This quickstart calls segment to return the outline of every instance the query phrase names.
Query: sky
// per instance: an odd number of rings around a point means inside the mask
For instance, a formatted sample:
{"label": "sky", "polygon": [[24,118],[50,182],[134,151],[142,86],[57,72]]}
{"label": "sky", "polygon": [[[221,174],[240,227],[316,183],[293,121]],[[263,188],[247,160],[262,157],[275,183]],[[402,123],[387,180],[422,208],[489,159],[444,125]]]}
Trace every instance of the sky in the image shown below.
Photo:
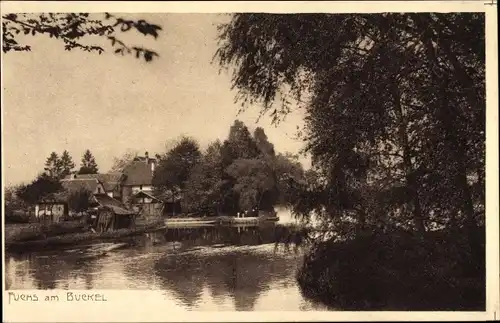
{"label": "sky", "polygon": [[[257,122],[260,106],[254,106],[238,116],[239,104],[234,102],[235,92],[231,90],[231,75],[211,62],[217,47],[217,24],[230,20],[229,15],[213,14],[145,14],[127,16],[157,24],[163,28],[157,40],[130,31],[120,38],[130,45],[142,45],[159,53],[160,57],[149,64],[132,56],[120,56],[107,51],[101,55],[76,50],[69,52],[64,50],[63,43],[44,35],[22,38],[23,44],[31,45],[32,52],[9,52],[3,56],[3,149],[5,185],[13,185],[30,181],[43,170],[45,160],[53,150],[59,154],[67,149],[78,167],[84,150],[89,148],[95,157],[101,172],[109,171],[114,159],[128,151],[147,152],[151,155],[165,152],[165,145],[182,135],[193,136],[203,147],[213,140],[226,138],[231,124],[237,118],[245,122],[251,131],[258,126],[263,128],[277,151],[296,153],[303,147],[303,143],[295,138],[297,127],[303,125],[303,116],[298,109],[277,126],[271,125],[271,118],[267,116]],[[310,160],[304,157],[300,159],[307,168]]]}

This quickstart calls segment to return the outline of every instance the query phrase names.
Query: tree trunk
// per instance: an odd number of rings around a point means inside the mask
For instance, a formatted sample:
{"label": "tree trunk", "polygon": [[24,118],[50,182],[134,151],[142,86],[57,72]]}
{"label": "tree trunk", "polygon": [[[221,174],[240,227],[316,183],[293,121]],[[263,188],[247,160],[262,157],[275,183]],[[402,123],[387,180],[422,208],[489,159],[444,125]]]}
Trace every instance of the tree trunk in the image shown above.
{"label": "tree trunk", "polygon": [[[471,250],[477,250],[476,235],[476,222],[474,218],[474,211],[471,192],[467,180],[467,172],[465,158],[465,145],[458,137],[456,133],[456,126],[455,122],[457,112],[449,105],[447,93],[449,82],[448,75],[439,76],[435,73],[431,73],[432,80],[441,86],[438,93],[440,101],[438,115],[439,120],[443,126],[447,140],[457,166],[458,173],[456,179],[457,186],[459,187],[463,203],[461,208],[466,216],[466,225],[468,232]],[[426,54],[431,66],[438,68],[439,64],[432,43],[432,31],[427,24],[433,21],[430,17],[420,19],[420,16],[414,16],[415,20],[420,30],[424,31],[422,37],[422,41],[426,49]],[[453,76],[466,88],[472,86],[470,78],[452,53],[447,43],[445,42],[443,47],[447,57],[455,69],[456,75]],[[477,96],[474,91],[469,92],[467,97],[471,109],[478,108],[478,101]]]}
{"label": "tree trunk", "polygon": [[440,121],[443,125],[448,144],[454,160],[456,164],[457,171],[455,175],[455,182],[459,190],[462,203],[461,209],[465,216],[465,220],[464,225],[467,233],[470,251],[474,255],[478,255],[483,251],[479,240],[474,211],[474,205],[471,190],[467,180],[466,151],[465,143],[458,137],[455,131],[456,123],[456,116],[457,112],[449,104],[446,92],[448,80],[443,79],[440,92],[441,96],[441,101],[439,105],[439,113]]}
{"label": "tree trunk", "polygon": [[403,164],[407,185],[411,195],[413,204],[413,220],[418,231],[422,233],[426,231],[419,198],[418,193],[418,185],[411,159],[411,150],[408,141],[407,128],[407,124],[403,114],[403,109],[401,103],[401,96],[395,79],[392,88],[392,93],[394,98],[395,112],[398,119],[398,127],[400,143],[403,149]]}
{"label": "tree trunk", "polygon": [[366,227],[366,212],[362,205],[358,211],[359,216],[358,217],[358,222],[356,226],[357,233],[355,234],[358,236],[364,234]]}

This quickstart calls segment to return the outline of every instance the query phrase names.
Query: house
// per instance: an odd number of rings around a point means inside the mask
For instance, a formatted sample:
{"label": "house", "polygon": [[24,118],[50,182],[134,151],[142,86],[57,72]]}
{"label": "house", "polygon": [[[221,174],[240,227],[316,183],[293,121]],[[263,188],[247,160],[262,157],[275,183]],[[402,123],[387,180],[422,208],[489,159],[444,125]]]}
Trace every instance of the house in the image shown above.
{"label": "house", "polygon": [[122,192],[122,202],[127,205],[142,209],[153,209],[157,207],[148,204],[157,204],[162,202],[153,196],[153,176],[155,168],[157,164],[157,159],[149,157],[148,153],[146,152],[144,157],[137,157],[123,169],[124,179],[121,184]]}
{"label": "house", "polygon": [[157,196],[162,202],[163,200],[163,206],[162,215],[169,216],[173,216],[180,215],[182,211],[181,206],[181,197],[179,193],[173,194],[173,192],[171,191],[167,191]]}
{"label": "house", "polygon": [[177,215],[181,213],[180,195],[174,195],[165,193],[157,197],[153,191],[153,175],[158,162],[158,158],[150,158],[147,151],[144,157],[140,156],[136,157],[123,171],[125,179],[122,183],[122,202],[138,212],[141,215]]}
{"label": "house", "polygon": [[[71,194],[85,190],[91,193],[89,197],[88,205],[85,201],[84,208],[89,211],[93,210],[103,214],[101,217],[95,217],[100,221],[101,229],[105,231],[122,228],[129,228],[135,224],[135,216],[137,212],[130,210],[119,200],[114,198],[115,194],[119,197],[121,196],[121,183],[124,179],[123,174],[87,174],[83,175],[73,174],[66,177],[60,181],[64,190],[45,198],[37,203],[35,207],[35,216],[39,222],[50,223],[60,222],[63,219],[69,216],[73,216],[70,210],[71,199],[70,198]],[[76,205],[80,203],[77,200]]]}
{"label": "house", "polygon": [[104,232],[122,229],[129,229],[135,227],[136,212],[133,211],[126,208],[120,201],[105,194],[100,195],[95,195],[94,198],[98,204],[96,218],[93,224],[98,232]]}
{"label": "house", "polygon": [[[104,187],[96,178],[78,178],[72,174],[71,177],[68,177],[60,181],[63,188],[63,191],[45,197],[35,205],[35,217],[39,223],[40,222],[47,224],[60,222],[73,215],[70,210],[70,196],[72,193],[80,191],[84,189],[87,190],[93,194],[104,194]],[[95,205],[91,199],[88,203],[91,207]]]}
{"label": "house", "polygon": [[158,162],[158,158],[150,158],[147,151],[144,156],[137,156],[125,167],[121,173],[93,174],[72,174],[63,179],[62,183],[73,190],[84,187],[91,191],[96,197],[104,194],[122,203],[122,207],[126,210],[131,210],[140,216],[149,215],[173,215],[181,213],[180,204],[180,198],[177,194],[174,199],[170,196],[156,196],[153,191],[153,175]]}
{"label": "house", "polygon": [[[88,203],[83,204],[83,208],[94,209],[100,206],[99,202],[95,198],[99,196],[104,196],[109,197],[106,193],[105,185],[95,176],[85,175],[79,175],[73,174],[61,180],[61,184],[65,191],[66,197],[66,201],[69,206],[70,201],[70,197],[72,193],[80,192],[83,190],[90,192]],[[70,211],[70,215],[74,215]]]}
{"label": "house", "polygon": [[134,194],[138,193],[139,191],[152,192],[153,188],[152,184],[153,174],[158,161],[154,158],[150,158],[148,152],[146,152],[144,157],[138,156],[124,168],[123,173],[125,175],[125,179],[122,183],[122,191],[124,198],[129,197]]}
{"label": "house", "polygon": [[61,183],[64,189],[70,192],[76,192],[85,189],[89,191],[92,195],[106,194],[104,186],[97,178],[87,177],[80,177],[84,175],[73,174],[61,180]]}
{"label": "house", "polygon": [[45,224],[50,224],[60,222],[66,217],[68,216],[68,203],[63,194],[56,194],[56,195],[46,198],[38,202],[35,206],[35,217],[38,222]]}
{"label": "house", "polygon": [[105,194],[113,198],[121,200],[122,190],[121,185],[125,178],[125,175],[122,173],[107,173],[105,174],[76,174],[68,175],[64,180],[80,179],[85,180],[91,180],[95,179],[102,184]]}
{"label": "house", "polygon": [[162,215],[164,205],[163,201],[153,195],[149,192],[143,191],[142,190],[132,195],[129,201],[132,209],[142,216],[152,215],[154,216],[158,216]]}

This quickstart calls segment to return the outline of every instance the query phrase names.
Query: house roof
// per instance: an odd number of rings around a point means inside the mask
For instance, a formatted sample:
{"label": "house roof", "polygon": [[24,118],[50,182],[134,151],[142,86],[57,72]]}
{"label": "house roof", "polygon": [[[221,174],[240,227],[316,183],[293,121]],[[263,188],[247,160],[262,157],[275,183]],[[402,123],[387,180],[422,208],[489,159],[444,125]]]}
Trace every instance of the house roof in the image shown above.
{"label": "house roof", "polygon": [[[38,201],[38,204],[57,203],[61,203],[65,204],[69,203],[69,200],[72,193],[78,192],[82,189],[86,189],[90,191],[92,190],[92,186],[87,186],[86,183],[78,182],[78,184],[68,181],[61,181],[63,188],[61,191],[47,195],[42,198]],[[92,205],[93,200],[90,196],[90,204]]]}
{"label": "house roof", "polygon": [[78,191],[82,189],[86,189],[90,191],[90,192],[94,192],[100,183],[98,179],[94,178],[80,178],[76,177],[78,178],[65,179],[67,178],[61,180],[61,184],[65,190],[69,191],[70,192],[74,192]]}
{"label": "house roof", "polygon": [[128,215],[135,214],[135,212],[127,209],[125,205],[119,201],[104,194],[100,194],[102,195],[96,195],[94,196],[96,200],[101,206],[106,207],[107,207],[113,210],[115,214],[120,215]]}
{"label": "house roof", "polygon": [[142,191],[137,192],[133,197],[147,197],[155,200],[159,202],[162,202],[162,200],[149,193],[145,192],[141,190]]}
{"label": "house roof", "polygon": [[85,174],[69,175],[64,178],[66,179],[75,179],[75,175],[77,179],[96,179],[102,183],[104,188],[106,192],[114,191],[118,188],[120,183],[124,180],[125,176],[123,173],[108,173],[104,174]]}
{"label": "house roof", "polygon": [[128,165],[127,165],[123,171],[126,177],[122,185],[152,185],[152,181],[153,173],[151,169],[151,166],[142,161],[133,161]]}

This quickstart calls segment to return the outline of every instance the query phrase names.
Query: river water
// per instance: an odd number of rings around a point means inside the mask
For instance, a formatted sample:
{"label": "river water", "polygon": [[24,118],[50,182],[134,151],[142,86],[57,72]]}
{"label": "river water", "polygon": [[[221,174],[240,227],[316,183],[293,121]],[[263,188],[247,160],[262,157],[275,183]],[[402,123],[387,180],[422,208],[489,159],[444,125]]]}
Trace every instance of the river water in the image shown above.
{"label": "river water", "polygon": [[[326,309],[303,297],[296,282],[296,273],[302,259],[302,251],[275,249],[276,230],[284,224],[270,225],[256,227],[217,227],[211,226],[169,229],[134,237],[124,248],[114,250],[104,255],[93,255],[88,247],[17,254],[7,254],[5,261],[6,289],[100,289],[161,290],[169,300],[188,310],[230,311],[277,310],[302,311]],[[285,213],[282,222],[290,222]]]}

